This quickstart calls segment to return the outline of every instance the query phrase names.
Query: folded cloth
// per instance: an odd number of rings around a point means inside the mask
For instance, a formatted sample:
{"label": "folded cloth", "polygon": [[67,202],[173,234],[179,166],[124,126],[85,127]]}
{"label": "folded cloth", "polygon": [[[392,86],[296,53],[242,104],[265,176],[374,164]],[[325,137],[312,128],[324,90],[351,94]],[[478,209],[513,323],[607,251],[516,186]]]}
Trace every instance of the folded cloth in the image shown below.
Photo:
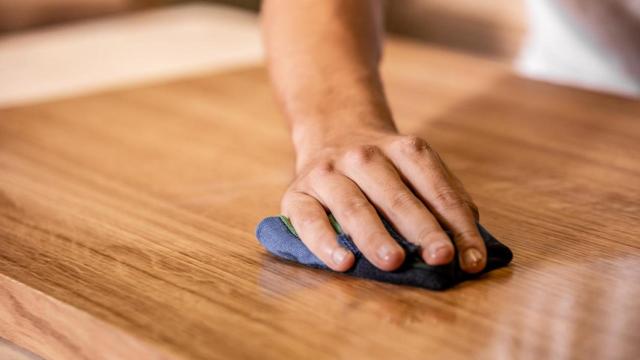
{"label": "folded cloth", "polygon": [[[505,266],[511,261],[513,256],[511,250],[496,239],[478,223],[477,226],[486,246],[488,255],[487,265],[483,271],[477,274],[468,274],[461,270],[456,256],[454,261],[445,265],[432,266],[425,263],[421,257],[419,246],[409,242],[399,235],[385,219],[381,218],[385,226],[390,234],[406,252],[405,262],[397,269],[391,272],[380,270],[366,259],[348,235],[343,232],[333,216],[329,215],[332,224],[337,233],[337,242],[355,254],[355,264],[344,274],[391,283],[414,286],[435,290],[443,290],[465,280],[476,277],[480,274]],[[266,249],[275,256],[311,267],[332,270],[310,251],[300,239],[288,219],[283,216],[274,216],[263,219],[258,226],[256,232],[257,238]]]}

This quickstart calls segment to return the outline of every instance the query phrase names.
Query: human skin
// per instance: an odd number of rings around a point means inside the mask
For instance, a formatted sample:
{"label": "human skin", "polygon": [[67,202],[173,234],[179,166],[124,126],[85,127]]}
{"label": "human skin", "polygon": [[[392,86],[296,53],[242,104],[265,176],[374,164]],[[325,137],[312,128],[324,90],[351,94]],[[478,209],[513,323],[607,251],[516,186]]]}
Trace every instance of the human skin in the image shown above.
{"label": "human skin", "polygon": [[296,156],[295,177],[283,196],[281,204],[282,213],[290,218],[300,237],[312,252],[335,271],[347,271],[355,261],[353,254],[337,243],[335,233],[326,216],[327,211],[331,212],[370,262],[382,270],[392,271],[402,264],[405,254],[385,229],[377,214],[376,209],[408,240],[421,246],[421,256],[428,264],[439,265],[451,262],[456,254],[453,243],[443,230],[451,231],[462,269],[470,273],[480,272],[486,265],[486,249],[475,224],[478,219],[477,208],[464,188],[425,139],[398,133],[384,91],[379,68],[382,51],[382,4],[376,0],[295,0],[265,0],[262,7],[262,19],[269,71],[279,100],[290,125]]}

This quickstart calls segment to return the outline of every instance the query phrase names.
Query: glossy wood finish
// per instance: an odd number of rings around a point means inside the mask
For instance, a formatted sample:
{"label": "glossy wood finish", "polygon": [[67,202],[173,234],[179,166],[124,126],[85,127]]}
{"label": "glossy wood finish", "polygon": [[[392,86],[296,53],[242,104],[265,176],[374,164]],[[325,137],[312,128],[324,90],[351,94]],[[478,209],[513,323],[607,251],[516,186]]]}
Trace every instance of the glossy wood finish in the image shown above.
{"label": "glossy wood finish", "polygon": [[264,69],[253,68],[0,111],[0,336],[50,359],[143,358],[413,358],[558,359],[581,358],[634,359],[640,356],[640,105],[635,101],[519,79],[498,63],[398,41],[390,41],[384,65],[385,80],[401,130],[427,137],[465,184],[481,208],[482,222],[516,253],[511,266],[443,293],[366,281],[289,264],[269,257],[254,239],[254,227],[262,217],[278,213],[279,198],[291,176],[293,159],[285,126],[271,96]]}

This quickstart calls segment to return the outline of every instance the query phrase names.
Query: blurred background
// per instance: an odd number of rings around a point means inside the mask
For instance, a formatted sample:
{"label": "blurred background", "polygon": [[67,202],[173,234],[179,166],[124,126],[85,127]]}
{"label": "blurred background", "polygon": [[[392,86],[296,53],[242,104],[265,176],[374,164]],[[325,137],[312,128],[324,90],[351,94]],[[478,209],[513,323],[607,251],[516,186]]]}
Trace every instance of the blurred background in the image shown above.
{"label": "blurred background", "polygon": [[[0,106],[5,107],[153,80],[161,80],[204,71],[211,71],[262,62],[258,15],[260,0],[181,1],[165,0],[0,0]],[[390,33],[508,63],[523,76],[635,97],[640,94],[640,0],[486,0],[404,0],[386,2],[386,26]]]}
{"label": "blurred background", "polygon": [[[183,1],[171,0],[0,0],[0,108],[23,105],[112,88],[182,77],[202,72],[223,71],[230,68],[260,64],[263,58],[258,17],[260,0]],[[386,4],[386,27],[389,33],[510,65],[520,76],[629,97],[640,97],[640,0],[388,0]],[[20,349],[14,349],[0,338],[0,358],[24,359],[36,357]]]}

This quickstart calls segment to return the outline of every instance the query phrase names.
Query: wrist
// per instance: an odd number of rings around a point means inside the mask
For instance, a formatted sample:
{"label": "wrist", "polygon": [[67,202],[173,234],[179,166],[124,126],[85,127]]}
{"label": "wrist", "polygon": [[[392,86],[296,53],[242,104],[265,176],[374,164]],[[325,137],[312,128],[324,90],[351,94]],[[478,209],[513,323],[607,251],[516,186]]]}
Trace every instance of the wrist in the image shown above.
{"label": "wrist", "polygon": [[301,89],[293,86],[284,87],[280,93],[281,100],[286,114],[290,122],[292,139],[299,165],[314,157],[323,150],[342,146],[354,141],[356,137],[369,138],[384,134],[397,133],[396,129],[379,74],[376,70],[358,68],[350,71],[336,71],[328,74],[320,81],[306,81]]}
{"label": "wrist", "polygon": [[[350,80],[327,88],[317,89],[309,94],[290,101],[287,113],[290,119],[292,138],[296,152],[316,151],[355,133],[367,133],[397,131],[394,123],[379,76],[375,74],[356,76],[352,74]],[[335,83],[331,80],[328,84]]]}

